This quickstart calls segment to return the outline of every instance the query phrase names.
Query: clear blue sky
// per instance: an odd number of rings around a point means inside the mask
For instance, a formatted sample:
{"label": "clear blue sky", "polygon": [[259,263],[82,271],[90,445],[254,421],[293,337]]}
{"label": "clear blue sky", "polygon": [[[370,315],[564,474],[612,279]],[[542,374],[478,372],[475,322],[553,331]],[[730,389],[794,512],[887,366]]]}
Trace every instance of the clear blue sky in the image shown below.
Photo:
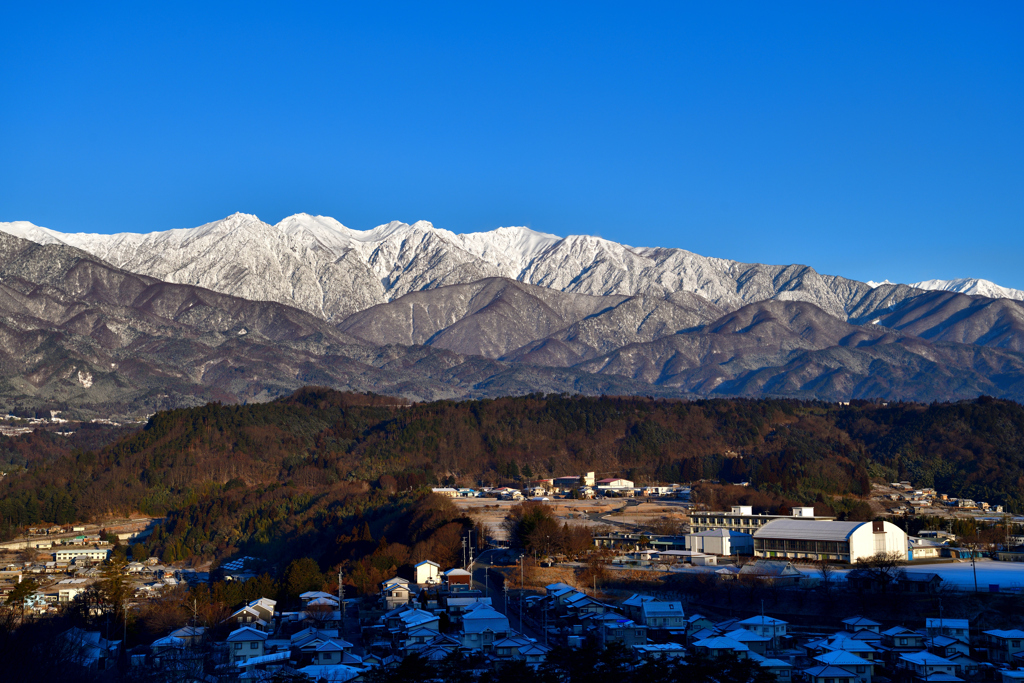
{"label": "clear blue sky", "polygon": [[768,263],[806,263],[823,272],[865,280],[981,277],[1024,289],[1024,2],[899,2],[582,4],[188,3],[2,3],[0,22],[0,220],[26,220],[62,231],[145,231],[192,227],[242,210],[272,223],[296,212],[331,215],[352,228],[366,229],[391,220],[425,220],[460,233],[516,224],[562,235],[584,232],[635,245],[683,247],[701,254]]}

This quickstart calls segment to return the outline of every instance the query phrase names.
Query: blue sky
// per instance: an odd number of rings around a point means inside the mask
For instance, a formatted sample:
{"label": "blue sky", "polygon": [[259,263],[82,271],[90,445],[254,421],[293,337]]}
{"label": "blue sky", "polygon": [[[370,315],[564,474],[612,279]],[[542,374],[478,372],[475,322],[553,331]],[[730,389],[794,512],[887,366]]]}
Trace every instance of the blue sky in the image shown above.
{"label": "blue sky", "polygon": [[627,3],[412,3],[177,3],[112,4],[6,3],[0,9],[0,166],[0,220],[26,220],[62,231],[145,231],[192,227],[243,210],[272,223],[298,211],[333,216],[352,228],[366,229],[391,220],[427,220],[458,233],[517,224],[556,234],[590,233],[634,245],[681,247],[706,255],[770,263],[806,263],[823,272],[864,280],[980,277],[1024,289],[1024,3],[665,3],[627,7]]}

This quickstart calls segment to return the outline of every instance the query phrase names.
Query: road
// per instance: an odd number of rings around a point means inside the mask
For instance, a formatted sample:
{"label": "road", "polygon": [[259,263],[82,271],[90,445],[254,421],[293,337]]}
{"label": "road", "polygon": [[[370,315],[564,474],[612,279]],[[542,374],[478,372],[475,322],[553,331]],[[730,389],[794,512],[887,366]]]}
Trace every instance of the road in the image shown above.
{"label": "road", "polygon": [[[508,591],[506,605],[506,595],[503,589],[503,576],[499,573],[491,570],[492,560],[495,556],[507,552],[503,550],[486,550],[476,558],[471,569],[472,574],[473,588],[482,591],[486,596],[491,598],[493,607],[507,617],[512,628],[543,643],[545,634],[539,629],[535,629],[528,618],[521,620],[520,615],[520,601],[522,591],[513,588]],[[526,614],[524,605],[522,614]]]}

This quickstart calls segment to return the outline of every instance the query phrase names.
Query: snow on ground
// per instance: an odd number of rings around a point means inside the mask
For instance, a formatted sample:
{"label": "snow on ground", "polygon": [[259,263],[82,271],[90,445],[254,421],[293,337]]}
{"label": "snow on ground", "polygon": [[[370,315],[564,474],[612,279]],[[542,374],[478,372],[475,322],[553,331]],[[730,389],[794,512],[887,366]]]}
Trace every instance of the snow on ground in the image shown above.
{"label": "snow on ground", "polygon": [[[997,585],[1002,591],[1011,590],[1024,591],[1024,563],[1005,562],[984,559],[976,561],[978,590],[988,591],[990,586]],[[937,574],[942,577],[944,585],[951,585],[963,589],[974,589],[974,572],[971,562],[966,560],[961,562],[926,564],[916,563],[905,567],[905,571]],[[813,578],[820,578],[820,574],[813,567],[797,566],[806,575]],[[836,571],[836,578],[845,580],[846,570]]]}

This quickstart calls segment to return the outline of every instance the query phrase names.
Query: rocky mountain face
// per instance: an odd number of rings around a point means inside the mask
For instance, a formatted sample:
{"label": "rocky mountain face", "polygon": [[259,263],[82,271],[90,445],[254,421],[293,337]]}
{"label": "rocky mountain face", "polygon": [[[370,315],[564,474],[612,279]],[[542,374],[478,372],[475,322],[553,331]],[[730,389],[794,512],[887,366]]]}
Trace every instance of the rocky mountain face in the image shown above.
{"label": "rocky mountain face", "polygon": [[344,333],[318,317],[280,303],[243,300],[193,286],[173,284],[121,270],[67,245],[41,245],[0,233],[0,402],[9,408],[47,405],[84,414],[146,414],[158,409],[200,404],[213,400],[229,402],[266,400],[311,384],[429,399],[549,392],[635,394],[647,388],[642,382],[611,376],[590,376],[583,372],[518,365],[421,346],[371,345]]}
{"label": "rocky mountain face", "polygon": [[460,236],[424,223],[392,223],[367,231],[350,230],[332,219],[298,214],[272,227],[251,216],[238,214],[199,228],[147,234],[68,235],[25,223],[0,223],[0,399],[14,405],[61,404],[85,410],[133,409],[136,413],[212,400],[265,400],[309,384],[430,399],[547,392],[637,394],[671,397],[720,395],[949,400],[986,394],[1024,400],[1024,304],[1011,298],[990,298],[890,284],[868,284],[821,274],[806,266],[770,266],[707,258],[681,250],[633,248],[589,236],[557,237],[517,227]]}
{"label": "rocky mountain face", "polygon": [[[389,302],[412,292],[500,277],[568,293],[596,296],[642,296],[660,298],[679,292],[695,294],[726,310],[769,299],[807,301],[843,320],[877,297],[876,287],[844,278],[819,274],[809,266],[748,264],[701,256],[681,249],[635,248],[591,236],[558,237],[522,228],[502,228],[489,232],[458,235],[422,221],[410,225],[394,222],[366,231],[353,230],[330,218],[297,214],[271,226],[250,215],[238,214],[197,228],[140,234],[93,235],[60,233],[23,222],[0,224],[0,230],[40,243],[60,243],[77,247],[117,267],[170,282],[195,285],[247,299],[282,302],[336,323],[373,305]],[[892,304],[918,291],[902,285],[882,287]]]}

